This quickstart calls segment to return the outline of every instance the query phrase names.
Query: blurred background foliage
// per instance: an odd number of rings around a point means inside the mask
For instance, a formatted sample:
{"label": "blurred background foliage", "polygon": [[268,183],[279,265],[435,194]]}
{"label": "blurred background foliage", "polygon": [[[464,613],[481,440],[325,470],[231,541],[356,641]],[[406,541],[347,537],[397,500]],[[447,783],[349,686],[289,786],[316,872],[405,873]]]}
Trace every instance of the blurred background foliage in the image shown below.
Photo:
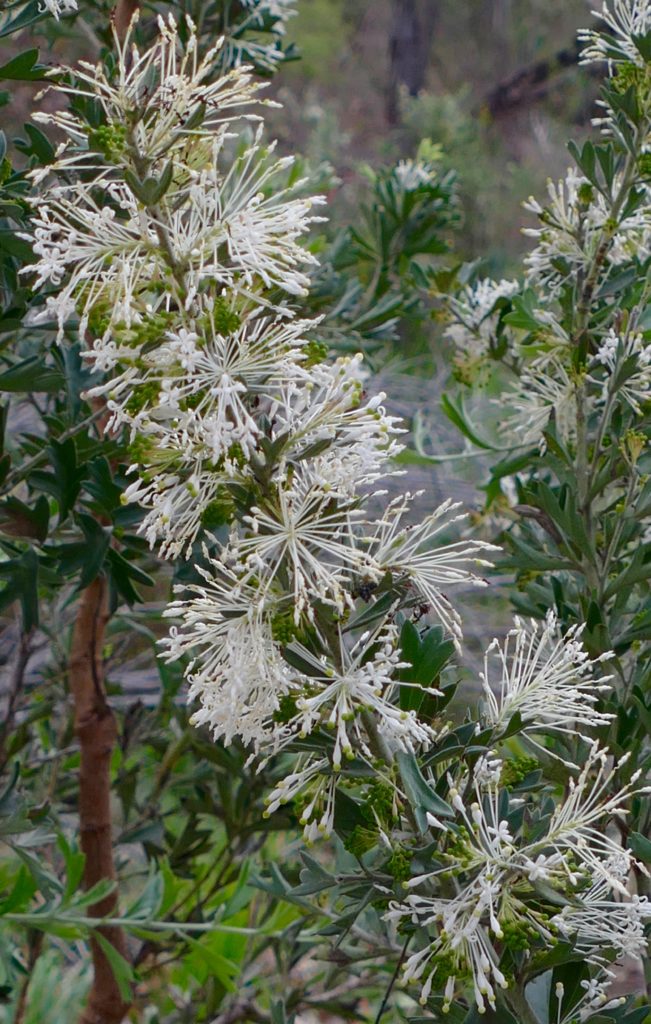
{"label": "blurred background foliage", "polygon": [[[298,149],[314,163],[330,162],[342,183],[331,198],[330,217],[346,219],[356,208],[363,185],[358,164],[376,165],[413,155],[423,137],[440,144],[445,165],[458,173],[464,219],[454,248],[464,258],[475,259],[480,252],[491,275],[511,272],[527,245],[519,232],[524,220],[520,202],[531,193],[540,193],[548,177],[561,177],[569,164],[566,143],[569,136],[580,140],[588,131],[598,87],[586,70],[576,68],[576,30],[590,15],[585,0],[429,0],[302,0],[288,27],[288,39],[295,42],[302,59],[286,67],[273,86],[284,107],[272,120],[272,130],[289,149]],[[509,83],[508,96],[495,96],[497,88]]]}

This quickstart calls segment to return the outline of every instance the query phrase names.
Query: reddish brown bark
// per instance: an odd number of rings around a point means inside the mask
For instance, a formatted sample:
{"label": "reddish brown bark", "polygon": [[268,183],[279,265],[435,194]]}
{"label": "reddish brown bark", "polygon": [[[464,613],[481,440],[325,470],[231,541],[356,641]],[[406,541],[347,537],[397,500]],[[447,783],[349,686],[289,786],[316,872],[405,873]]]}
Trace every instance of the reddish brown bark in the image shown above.
{"label": "reddish brown bark", "polygon": [[[82,592],[73,633],[69,669],[69,681],[75,709],[75,730],[79,741],[81,757],[79,783],[80,846],[86,858],[84,880],[85,887],[89,888],[104,879],[116,879],[113,855],[110,798],[110,761],[117,737],[116,720],[106,700],[102,656],[105,629],[108,617],[106,580],[98,578]],[[129,1007],[122,997],[109,963],[97,942],[91,941],[94,975],[87,1004],[80,1017],[79,1024],[121,1024]],[[120,927],[104,927],[100,932],[122,956],[126,956],[125,935]],[[114,892],[90,908],[91,915],[97,917],[111,916],[117,908],[117,893]]]}
{"label": "reddish brown bark", "polygon": [[115,6],[113,14],[113,21],[118,39],[123,40],[129,28],[134,15],[139,6],[139,0],[118,0]]}

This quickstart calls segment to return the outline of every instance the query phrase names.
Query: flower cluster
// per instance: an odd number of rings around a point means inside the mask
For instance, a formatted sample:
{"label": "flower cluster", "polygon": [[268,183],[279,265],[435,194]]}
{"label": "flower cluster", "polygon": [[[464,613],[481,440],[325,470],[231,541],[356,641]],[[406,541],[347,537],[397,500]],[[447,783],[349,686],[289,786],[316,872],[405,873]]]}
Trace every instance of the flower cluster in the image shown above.
{"label": "flower cluster", "polygon": [[[553,946],[568,936],[599,971],[607,961],[603,950],[639,950],[647,904],[629,898],[626,879],[635,862],[603,825],[624,815],[640,774],[613,790],[611,759],[591,741],[580,771],[565,757],[558,771],[576,771],[560,801],[528,799],[510,792],[536,765],[495,750],[514,733],[546,759],[542,736],[561,736],[585,751],[586,731],[612,721],[598,704],[609,680],[600,678],[576,628],[562,633],[551,614],[541,628],[518,621],[503,645],[490,645],[482,678],[484,708],[466,728],[460,761],[435,750],[430,766],[406,776],[400,767],[450,734],[438,708],[446,699],[445,661],[461,646],[463,623],[450,597],[454,587],[481,586],[493,545],[458,537],[459,507],[448,500],[420,522],[414,522],[414,494],[388,499],[381,483],[394,469],[404,429],[371,389],[361,355],[332,358],[319,333],[319,321],[297,315],[315,258],[304,238],[318,206],[256,127],[260,88],[245,63],[215,79],[222,42],[201,58],[195,28],[188,21],[184,47],[173,19],[161,20],[156,44],[142,53],[127,36],[114,65],[68,69],[59,88],[91,97],[101,124],[69,111],[45,114],[66,136],[53,165],[32,175],[46,193],[34,216],[35,276],[50,292],[35,317],[56,323],[59,340],[77,326],[95,380],[86,397],[105,411],[106,429],[125,440],[130,457],[124,501],[140,516],[140,532],[161,555],[191,562],[164,617],[174,620],[161,644],[164,659],[184,659],[194,722],[223,742],[241,741],[261,764],[279,753],[286,772],[267,797],[267,814],[296,801],[308,842],[332,832],[348,761],[355,795],[373,779],[387,790],[369,812],[371,842],[405,843],[424,864],[410,877],[409,856],[393,868],[410,893],[389,907],[388,920],[427,931],[430,941],[407,958],[405,978],[420,981],[425,1004],[435,983],[448,1010],[456,993],[472,991],[481,1012],[509,988],[514,955]],[[588,376],[566,357],[567,333],[549,308],[538,312],[537,354],[512,397],[510,426],[524,443],[539,443],[552,418],[561,440],[574,441],[579,428],[576,393]],[[555,292],[580,258],[597,260],[607,231],[614,249],[644,242],[645,222],[631,212],[626,230],[612,231],[601,214],[591,221],[581,181],[554,195],[554,209],[544,219],[531,275]],[[513,283],[482,282],[457,300],[449,335],[467,360],[483,359],[504,343],[500,310],[514,295]],[[600,379],[626,375],[630,408],[640,409],[648,379],[647,349],[639,332],[606,337],[589,371]],[[285,18],[289,2],[244,3],[252,19]],[[405,163],[395,172],[406,190],[421,188],[421,167]],[[426,815],[406,812],[415,789],[427,804],[429,783],[439,783]],[[438,843],[417,851],[422,817]],[[600,940],[594,921],[601,910],[609,921]],[[449,768],[435,780],[432,767],[441,757]],[[586,1006],[603,995],[603,988],[585,993]],[[563,262],[551,259],[564,238]]]}
{"label": "flower cluster", "polygon": [[[440,866],[409,878],[405,900],[390,904],[387,920],[411,924],[429,933],[430,942],[407,957],[403,979],[421,984],[421,1002],[425,1005],[434,985],[443,994],[443,1013],[448,1012],[459,986],[470,986],[480,1014],[497,1007],[497,991],[509,989],[508,966],[512,957],[570,941],[598,968],[629,955],[638,956],[645,950],[644,924],[651,914],[646,900],[629,896],[626,881],[632,868],[645,869],[615,840],[604,834],[603,826],[611,817],[625,815],[628,798],[638,790],[639,771],[613,793],[607,791],[613,772],[607,752],[592,745],[577,779],[570,779],[567,796],[550,813],[539,818],[530,832],[520,799],[509,798],[499,782],[508,762],[481,760],[472,774],[449,780],[449,798],[455,817],[437,824],[441,848],[436,857]],[[595,994],[601,998],[613,974],[608,967]],[[450,894],[450,879],[454,879],[454,892]],[[559,913],[558,902],[567,902]]]}
{"label": "flower cluster", "polygon": [[[519,282],[504,279],[498,282],[485,278],[463,288],[460,293],[450,298],[449,305],[450,322],[444,334],[454,345],[456,376],[462,381],[468,383],[480,378],[486,367],[488,358],[500,351],[502,339],[497,337],[500,315],[500,304],[519,291]],[[508,346],[510,339],[507,335],[504,339]]]}
{"label": "flower cluster", "polygon": [[[383,407],[384,395],[367,395],[362,356],[331,358],[318,337],[318,320],[299,319],[287,301],[304,293],[313,256],[302,240],[319,201],[302,195],[303,182],[286,185],[292,158],[277,158],[249,128],[260,89],[244,65],[215,80],[210,75],[220,44],[201,58],[192,24],[183,51],[172,19],[160,22],[157,44],[141,53],[129,38],[119,46],[115,70],[84,65],[61,88],[97,97],[105,121],[100,127],[85,125],[81,116],[64,111],[45,115],[67,135],[52,171],[64,171],[34,215],[37,282],[54,286],[41,316],[56,317],[61,338],[75,309],[88,342],[85,357],[98,378],[87,397],[106,406],[108,430],[127,433],[133,479],[122,499],[143,509],[141,532],[165,556],[194,558],[200,578],[167,611],[178,622],[163,644],[165,658],[188,656],[189,696],[200,704],[194,720],[228,743],[237,737],[262,754],[285,749],[292,740],[320,731],[328,743],[328,769],[335,774],[353,753],[370,761],[374,755],[364,720],[372,712],[375,736],[393,752],[429,745],[436,732],[398,702],[401,662],[397,617],[431,614],[459,644],[462,626],[447,593],[453,586],[484,584],[478,573],[490,544],[447,538],[460,514],[448,501],[422,523],[413,526],[409,493],[372,516],[365,509],[386,504],[377,484],[391,469],[403,428]],[[382,610],[370,629],[354,625],[376,602]],[[315,777],[311,760],[296,776],[305,786]],[[304,815],[310,828],[319,800]]]}

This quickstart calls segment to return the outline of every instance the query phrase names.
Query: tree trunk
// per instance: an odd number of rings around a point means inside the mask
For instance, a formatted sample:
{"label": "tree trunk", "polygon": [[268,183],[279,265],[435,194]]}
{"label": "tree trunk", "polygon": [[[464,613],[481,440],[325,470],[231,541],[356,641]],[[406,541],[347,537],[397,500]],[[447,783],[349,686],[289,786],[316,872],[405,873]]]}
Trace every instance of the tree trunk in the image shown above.
{"label": "tree trunk", "polygon": [[389,47],[390,66],[386,108],[387,121],[391,124],[397,124],[399,120],[399,87],[405,85],[410,95],[416,96],[425,85],[431,40],[437,15],[437,3],[433,0],[393,0]]}
{"label": "tree trunk", "polygon": [[[116,720],[107,702],[104,683],[102,655],[105,628],[108,618],[106,581],[99,577],[82,592],[73,633],[69,669],[69,681],[75,709],[75,730],[79,741],[81,757],[79,784],[80,845],[85,857],[84,885],[87,889],[104,879],[114,880],[116,876],[113,856],[110,799],[110,763],[117,736]],[[93,980],[87,1004],[80,1017],[79,1024],[121,1024],[129,1006],[122,997],[109,963],[97,942],[91,939],[93,966]],[[105,926],[100,933],[125,958],[126,944],[122,928]],[[117,906],[118,894],[114,892],[90,908],[91,916],[104,917],[112,915]]]}

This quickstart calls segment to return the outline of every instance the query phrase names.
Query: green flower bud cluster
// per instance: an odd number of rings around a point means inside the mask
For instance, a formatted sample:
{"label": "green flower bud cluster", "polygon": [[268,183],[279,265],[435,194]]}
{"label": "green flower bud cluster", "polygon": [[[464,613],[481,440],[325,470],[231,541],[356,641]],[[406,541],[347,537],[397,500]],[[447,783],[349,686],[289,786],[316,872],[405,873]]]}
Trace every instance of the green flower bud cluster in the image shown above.
{"label": "green flower bud cluster", "polygon": [[535,757],[522,756],[517,758],[510,759],[505,761],[502,766],[500,778],[501,784],[507,789],[512,788],[520,783],[531,773],[539,768],[539,763]]}
{"label": "green flower bud cluster", "polygon": [[450,861],[454,861],[463,865],[469,863],[473,858],[472,846],[469,842],[470,834],[468,830],[464,825],[458,826],[456,834],[449,832],[447,841],[446,850],[443,856]]}
{"label": "green flower bud cluster", "polygon": [[210,314],[210,318],[213,327],[216,333],[222,336],[227,336],[236,332],[241,325],[241,319],[237,313],[231,308],[225,298],[220,296],[215,302]]}
{"label": "green flower bud cluster", "polygon": [[613,76],[610,83],[613,89],[620,95],[624,94],[632,87],[636,90],[643,101],[649,98],[651,94],[651,67],[647,64],[639,66],[633,62],[625,62],[617,66],[617,74]]}
{"label": "green flower bud cluster", "polygon": [[356,857],[360,858],[377,844],[378,836],[378,830],[369,828],[357,824],[350,835],[345,839],[344,844],[345,849]]}
{"label": "green flower bud cluster", "polygon": [[398,847],[393,850],[391,857],[387,863],[387,869],[397,883],[406,883],[411,876],[411,867],[412,855],[406,851],[403,847]]}
{"label": "green flower bud cluster", "polygon": [[90,148],[101,153],[108,161],[115,162],[122,156],[126,147],[126,127],[120,124],[108,123],[97,128],[89,134],[89,144]]}
{"label": "green flower bud cluster", "polygon": [[292,720],[295,716],[297,712],[296,701],[296,696],[289,694],[283,694],[279,700],[279,705],[273,716],[274,721],[283,724]]}
{"label": "green flower bud cluster", "polygon": [[527,952],[531,949],[532,939],[536,938],[538,934],[536,930],[528,921],[512,919],[507,921],[500,921],[502,932],[502,941],[505,947],[512,952]]}
{"label": "green flower bud cluster", "polygon": [[222,487],[218,489],[216,497],[207,505],[203,511],[201,518],[202,526],[207,529],[215,529],[221,526],[229,524],[233,520],[235,513],[235,505],[232,496],[226,487]]}
{"label": "green flower bud cluster", "polygon": [[0,162],[0,185],[4,184],[8,180],[12,173],[13,168],[10,161],[5,157]]}
{"label": "green flower bud cluster", "polygon": [[385,825],[392,824],[394,813],[394,789],[387,783],[377,779],[368,789],[363,812],[368,821],[373,822],[378,820]]}
{"label": "green flower bud cluster", "polygon": [[155,405],[158,401],[160,393],[160,383],[151,381],[138,385],[134,386],[132,393],[125,404],[125,409],[129,414],[134,415],[143,410],[145,407]]}
{"label": "green flower bud cluster", "polygon": [[293,613],[289,612],[282,612],[276,614],[271,621],[271,631],[273,639],[279,643],[285,645],[292,642],[296,637],[298,633],[298,628],[294,621]]}
{"label": "green flower bud cluster", "polygon": [[303,345],[303,351],[306,355],[306,359],[303,365],[309,367],[322,363],[328,358],[328,347],[326,343],[312,340]]}

